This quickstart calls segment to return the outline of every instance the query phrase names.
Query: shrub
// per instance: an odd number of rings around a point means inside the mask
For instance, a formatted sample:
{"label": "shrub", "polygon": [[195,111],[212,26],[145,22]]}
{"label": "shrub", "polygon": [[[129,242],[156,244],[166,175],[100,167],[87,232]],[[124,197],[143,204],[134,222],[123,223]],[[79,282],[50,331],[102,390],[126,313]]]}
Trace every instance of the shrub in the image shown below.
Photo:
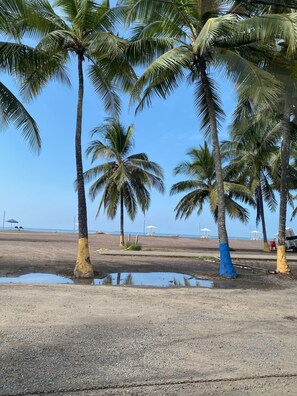
{"label": "shrub", "polygon": [[141,245],[135,242],[128,242],[125,247],[126,247],[126,250],[140,251],[141,249]]}

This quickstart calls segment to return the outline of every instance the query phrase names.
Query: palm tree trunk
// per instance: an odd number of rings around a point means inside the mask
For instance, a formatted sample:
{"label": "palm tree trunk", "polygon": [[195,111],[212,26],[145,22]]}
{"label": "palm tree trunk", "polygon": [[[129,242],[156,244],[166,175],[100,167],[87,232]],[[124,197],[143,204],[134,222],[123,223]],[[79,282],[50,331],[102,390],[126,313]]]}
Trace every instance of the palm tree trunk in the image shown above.
{"label": "palm tree trunk", "polygon": [[263,239],[263,250],[266,252],[270,252],[269,246],[268,244],[266,227],[265,218],[264,208],[263,199],[262,189],[261,184],[261,176],[259,176],[260,183],[259,188],[259,193],[260,215],[262,227]]}
{"label": "palm tree trunk", "polygon": [[78,53],[78,71],[79,87],[78,91],[77,114],[76,125],[75,146],[76,160],[77,182],[78,212],[78,230],[79,234],[78,247],[78,252],[76,264],[74,271],[74,277],[90,278],[94,276],[93,269],[90,260],[88,241],[87,211],[86,205],[85,190],[83,172],[81,138],[82,130],[82,118],[83,98],[84,90],[83,67],[82,68],[83,60],[83,53]]}
{"label": "palm tree trunk", "polygon": [[218,230],[220,254],[220,275],[229,278],[235,278],[237,275],[231,259],[227,233],[225,219],[225,196],[222,171],[220,149],[218,136],[217,123],[213,98],[206,70],[206,65],[203,59],[199,61],[201,76],[201,80],[209,114],[211,135],[214,153],[216,177],[218,200],[218,217],[217,221],[218,225]]}
{"label": "palm tree trunk", "polygon": [[120,246],[125,246],[124,235],[124,202],[123,193],[121,190],[120,197]]}
{"label": "palm tree trunk", "polygon": [[286,92],[285,104],[283,120],[282,146],[281,149],[281,172],[280,189],[279,224],[278,236],[277,257],[277,267],[276,271],[280,273],[290,273],[290,269],[287,262],[285,241],[286,235],[286,221],[287,207],[288,185],[287,181],[288,179],[288,172],[290,152],[290,105],[288,99],[289,94],[290,93]]}

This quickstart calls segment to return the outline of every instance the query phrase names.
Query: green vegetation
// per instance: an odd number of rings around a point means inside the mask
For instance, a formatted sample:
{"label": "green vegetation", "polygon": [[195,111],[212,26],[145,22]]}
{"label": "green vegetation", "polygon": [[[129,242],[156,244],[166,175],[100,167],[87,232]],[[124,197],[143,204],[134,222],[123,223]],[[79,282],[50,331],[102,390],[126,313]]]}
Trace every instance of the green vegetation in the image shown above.
{"label": "green vegetation", "polygon": [[140,251],[141,249],[141,245],[135,242],[128,242],[127,244],[126,242],[125,249],[125,250]]}
{"label": "green vegetation", "polygon": [[[15,6],[14,1],[6,0],[2,0],[0,6],[0,36],[9,40],[0,42],[0,73],[12,75],[20,85],[21,91],[25,94],[22,82],[28,73],[34,69],[33,63],[37,61],[41,64],[44,64],[45,59],[40,52],[20,42],[21,32],[17,29],[15,23],[12,27],[11,18],[16,18]],[[30,147],[38,151],[41,149],[41,140],[38,127],[36,122],[26,109],[22,103],[3,82],[0,81],[0,107],[1,129],[11,123],[15,125],[17,129],[20,129],[24,139],[28,142]]]}

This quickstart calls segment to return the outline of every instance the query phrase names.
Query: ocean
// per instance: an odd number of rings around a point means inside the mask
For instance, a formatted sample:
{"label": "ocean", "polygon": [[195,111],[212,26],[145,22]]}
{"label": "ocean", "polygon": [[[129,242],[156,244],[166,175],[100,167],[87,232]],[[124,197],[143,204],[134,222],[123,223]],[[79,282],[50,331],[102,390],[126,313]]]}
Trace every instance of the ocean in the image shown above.
{"label": "ocean", "polygon": [[[37,232],[41,232],[48,233],[46,232],[55,233],[76,233],[79,231],[72,229],[49,228],[23,228],[24,231]],[[162,236],[166,237],[173,236],[177,236],[183,238],[201,238],[203,234],[178,234],[168,233],[154,232],[154,236]],[[120,233],[119,231],[107,230],[89,230],[89,233],[92,234],[99,232],[112,235],[119,235]],[[126,231],[124,235],[148,235],[148,233],[130,231]],[[245,240],[249,240],[252,238],[248,237],[238,236],[229,236],[229,239]],[[208,238],[215,239],[219,237],[216,235],[209,235]],[[4,227],[4,231],[10,231],[12,227]],[[14,226],[11,230],[18,231]],[[263,238],[259,238],[260,240]]]}

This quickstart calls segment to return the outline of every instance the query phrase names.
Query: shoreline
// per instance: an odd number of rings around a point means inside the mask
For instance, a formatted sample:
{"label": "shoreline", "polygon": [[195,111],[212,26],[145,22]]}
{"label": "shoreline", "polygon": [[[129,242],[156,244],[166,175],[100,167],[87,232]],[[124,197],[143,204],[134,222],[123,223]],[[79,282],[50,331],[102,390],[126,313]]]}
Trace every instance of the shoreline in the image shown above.
{"label": "shoreline", "polygon": [[[153,234],[133,231],[134,232],[126,232],[125,235],[126,239],[129,235],[132,237],[138,236],[141,237],[173,238],[200,239],[213,240],[211,239],[217,240],[219,236],[209,236],[205,237],[204,235],[184,234],[158,233],[157,232]],[[0,233],[15,233],[22,232],[20,233],[47,234],[69,234],[78,235],[78,231],[74,231],[69,229],[46,229],[30,228],[28,229],[23,229],[19,230],[15,229],[0,229]],[[121,232],[117,231],[89,231],[89,235],[104,235],[119,236]],[[263,239],[252,239],[248,237],[228,236],[229,240],[250,241],[259,242],[263,242]],[[268,238],[268,240],[272,240],[275,238]]]}
{"label": "shoreline", "polygon": [[[125,240],[128,241],[129,235],[132,242],[138,235],[138,240],[144,249],[158,249],[160,248],[174,251],[177,250],[195,251],[202,250],[219,250],[219,243],[218,238],[183,237],[175,235],[158,235],[125,234]],[[21,230],[22,231],[12,230],[0,230],[0,242],[19,241],[20,243],[32,241],[53,242],[58,241],[63,242],[72,242],[77,241],[78,233],[63,232],[44,232]],[[89,233],[89,242],[92,249],[95,243],[105,245],[104,248],[115,250],[122,250],[119,245],[119,234],[110,234],[101,232]],[[262,253],[263,240],[240,239],[236,238],[229,238],[230,248],[236,251],[253,251]]]}

